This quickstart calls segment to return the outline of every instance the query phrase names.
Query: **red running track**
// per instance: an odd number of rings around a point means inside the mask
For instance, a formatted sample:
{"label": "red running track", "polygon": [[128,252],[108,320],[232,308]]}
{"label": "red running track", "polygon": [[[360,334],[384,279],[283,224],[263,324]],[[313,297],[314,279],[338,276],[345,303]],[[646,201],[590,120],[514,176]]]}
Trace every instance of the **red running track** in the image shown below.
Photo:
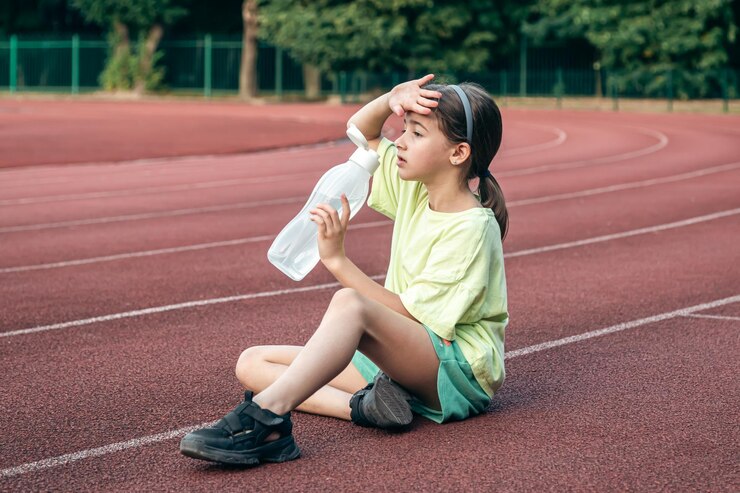
{"label": "red running track", "polygon": [[[320,267],[300,283],[293,283],[268,264],[264,255],[271,239],[300,206],[324,168],[347,157],[351,146],[341,144],[217,157],[184,158],[111,164],[28,167],[0,171],[0,368],[5,376],[0,391],[0,490],[350,490],[361,484],[368,490],[686,490],[731,491],[737,489],[738,393],[735,370],[740,338],[740,279],[737,274],[740,206],[740,119],[728,117],[505,110],[505,144],[493,167],[508,197],[512,226],[505,247],[512,321],[507,332],[507,380],[486,414],[466,421],[439,426],[418,418],[411,433],[392,435],[328,418],[296,413],[296,435],[304,457],[291,463],[238,471],[180,457],[176,446],[185,429],[217,419],[240,399],[232,368],[241,349],[256,344],[303,344],[316,326],[334,289],[331,276]],[[381,277],[387,265],[391,227],[383,217],[367,208],[357,216],[347,240],[348,254],[369,274]],[[197,154],[215,154],[220,143],[216,142]],[[397,130],[397,121],[386,130],[391,138]]]}

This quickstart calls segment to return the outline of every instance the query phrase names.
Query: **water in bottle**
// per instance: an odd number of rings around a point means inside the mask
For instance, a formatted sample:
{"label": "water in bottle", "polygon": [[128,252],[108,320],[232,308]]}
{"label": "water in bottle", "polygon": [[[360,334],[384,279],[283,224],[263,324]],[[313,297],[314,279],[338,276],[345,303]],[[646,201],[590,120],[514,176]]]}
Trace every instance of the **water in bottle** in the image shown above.
{"label": "water in bottle", "polygon": [[347,162],[334,166],[321,177],[305,205],[295,217],[279,234],[268,251],[268,258],[271,263],[293,280],[298,281],[302,279],[315,267],[319,260],[317,225],[310,220],[309,211],[316,208],[319,203],[327,204],[337,210],[340,218],[342,214],[341,194],[345,194],[350,205],[350,219],[355,216],[367,198],[370,178],[379,165],[377,152],[369,149],[367,141],[355,125],[350,124],[346,134],[358,147]]}

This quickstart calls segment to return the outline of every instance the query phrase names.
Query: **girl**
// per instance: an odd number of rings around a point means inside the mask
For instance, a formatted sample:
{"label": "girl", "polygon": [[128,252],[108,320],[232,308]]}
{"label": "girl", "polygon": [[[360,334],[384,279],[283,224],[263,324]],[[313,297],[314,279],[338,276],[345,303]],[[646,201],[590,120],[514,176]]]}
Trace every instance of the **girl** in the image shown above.
{"label": "girl", "polygon": [[[438,423],[462,419],[483,412],[504,379],[504,330],[508,320],[502,245],[509,221],[501,189],[487,170],[502,141],[502,121],[497,105],[480,86],[468,83],[458,86],[428,85],[433,75],[401,84],[365,106],[349,119],[359,128],[379,154],[381,165],[375,173],[368,205],[394,220],[390,262],[384,287],[372,280],[346,257],[343,245],[350,214],[348,200],[342,196],[342,214],[325,204],[311,211],[311,219],[317,224],[320,260],[344,287],[335,294],[317,330],[304,347],[266,346],[249,348],[241,354],[235,372],[246,389],[244,401],[213,426],[195,431],[181,439],[181,453],[194,458],[247,465],[296,459],[300,454],[292,435],[292,409],[350,420],[365,427],[400,428],[411,423],[412,411]],[[382,126],[391,113],[404,117],[404,132],[394,143],[380,137]],[[478,179],[477,195],[470,191]]]}

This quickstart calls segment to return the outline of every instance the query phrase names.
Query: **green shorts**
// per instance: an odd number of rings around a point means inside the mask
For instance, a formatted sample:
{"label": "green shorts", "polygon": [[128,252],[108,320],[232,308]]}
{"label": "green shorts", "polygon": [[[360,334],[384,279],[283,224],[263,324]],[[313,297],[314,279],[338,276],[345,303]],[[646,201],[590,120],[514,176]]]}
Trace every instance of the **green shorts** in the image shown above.
{"label": "green shorts", "polygon": [[[447,341],[442,339],[424,325],[431,339],[440,362],[437,379],[437,388],[441,407],[441,411],[426,406],[416,399],[411,402],[412,411],[422,416],[438,423],[463,419],[484,412],[489,405],[491,400],[478,383],[473,374],[470,366],[462,354],[456,341]],[[360,372],[367,382],[371,382],[380,369],[368,358],[358,351],[351,361]]]}

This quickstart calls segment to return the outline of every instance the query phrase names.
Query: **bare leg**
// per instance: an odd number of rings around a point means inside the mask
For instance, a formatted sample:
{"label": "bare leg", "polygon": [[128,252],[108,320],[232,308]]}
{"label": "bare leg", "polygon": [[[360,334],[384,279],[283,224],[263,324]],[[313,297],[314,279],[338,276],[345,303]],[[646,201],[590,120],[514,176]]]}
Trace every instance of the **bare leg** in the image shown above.
{"label": "bare leg", "polygon": [[254,401],[264,408],[280,414],[293,410],[324,386],[328,384],[349,365],[354,352],[358,348],[379,366],[383,371],[410,391],[431,407],[439,408],[436,384],[439,362],[429,337],[422,325],[372,300],[368,299],[351,289],[342,289],[336,293],[319,327],[293,362],[273,383],[255,397]]}
{"label": "bare leg", "polygon": [[[258,394],[277,380],[286,370],[304,348],[300,346],[280,346],[275,345],[250,347],[242,353],[236,367],[236,373],[237,377],[244,387]],[[328,384],[322,387],[296,408],[299,411],[350,420],[349,400],[355,392],[366,386],[366,381],[355,367],[351,364]]]}

